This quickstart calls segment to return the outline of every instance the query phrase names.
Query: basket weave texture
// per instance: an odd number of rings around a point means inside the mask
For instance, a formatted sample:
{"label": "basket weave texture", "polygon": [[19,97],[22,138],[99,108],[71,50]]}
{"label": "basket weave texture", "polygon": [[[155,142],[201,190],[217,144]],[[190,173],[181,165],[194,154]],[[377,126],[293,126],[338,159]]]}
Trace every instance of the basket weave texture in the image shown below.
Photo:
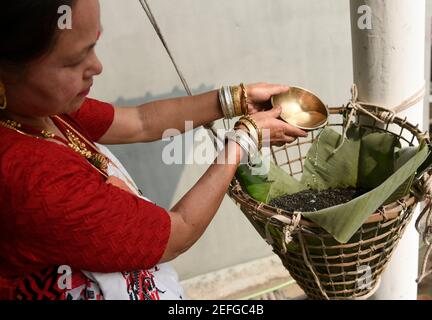
{"label": "basket weave texture", "polygon": [[[238,180],[233,178],[228,193],[262,237],[273,247],[273,251],[279,256],[284,265],[310,299],[364,299],[373,294],[379,285],[381,275],[413,215],[414,209],[419,201],[412,193],[394,202],[381,207],[369,217],[347,243],[341,244],[322,228],[301,216],[299,212],[289,212],[256,201],[243,190]],[[393,134],[399,141],[402,147],[418,145],[426,137],[417,127],[398,117],[388,117],[388,112],[378,107],[368,107],[366,111],[387,122],[384,125],[361,110],[357,110],[353,126],[366,128],[370,132],[385,132]],[[308,149],[317,138],[319,131],[312,131],[307,138],[300,138],[296,142],[278,148],[272,147],[271,157],[273,162],[294,176],[302,175],[304,163]],[[347,106],[339,108],[331,108],[330,126],[337,131],[342,132],[349,111]]]}

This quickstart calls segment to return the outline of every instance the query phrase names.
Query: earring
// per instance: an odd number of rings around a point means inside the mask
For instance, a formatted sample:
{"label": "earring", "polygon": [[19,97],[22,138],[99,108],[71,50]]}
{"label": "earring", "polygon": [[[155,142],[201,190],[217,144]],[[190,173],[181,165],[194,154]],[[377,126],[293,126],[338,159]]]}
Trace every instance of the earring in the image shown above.
{"label": "earring", "polygon": [[[2,110],[6,109],[7,105],[7,100],[5,92],[5,88],[3,84],[3,83],[0,82],[0,110]],[[4,102],[1,102],[2,101]]]}

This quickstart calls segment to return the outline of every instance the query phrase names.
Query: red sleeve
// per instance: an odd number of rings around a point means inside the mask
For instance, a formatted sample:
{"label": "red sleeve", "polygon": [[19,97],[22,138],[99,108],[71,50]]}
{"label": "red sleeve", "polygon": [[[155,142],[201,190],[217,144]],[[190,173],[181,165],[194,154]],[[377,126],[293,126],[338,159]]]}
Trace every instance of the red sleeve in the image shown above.
{"label": "red sleeve", "polygon": [[[84,270],[99,272],[112,272],[136,270],[149,268],[158,263],[166,248],[170,233],[170,218],[166,210],[150,202],[145,201],[114,186],[106,184],[100,175],[85,161],[79,155],[61,150],[49,150],[46,147],[32,150],[32,156],[24,158],[20,162],[3,159],[3,163],[14,163],[1,169],[7,177],[8,185],[5,196],[11,199],[2,218],[10,224],[1,228],[4,232],[1,237],[8,240],[2,244],[1,252],[3,257],[7,257],[16,270],[26,270],[30,267],[40,269],[55,265],[67,265]],[[18,156],[9,152],[7,158]],[[54,148],[61,148],[55,144]]]}
{"label": "red sleeve", "polygon": [[84,128],[87,134],[91,137],[93,141],[97,142],[107,131],[110,127],[114,119],[114,108],[111,104],[99,101],[94,99],[86,98],[79,110],[69,115],[76,121]]}

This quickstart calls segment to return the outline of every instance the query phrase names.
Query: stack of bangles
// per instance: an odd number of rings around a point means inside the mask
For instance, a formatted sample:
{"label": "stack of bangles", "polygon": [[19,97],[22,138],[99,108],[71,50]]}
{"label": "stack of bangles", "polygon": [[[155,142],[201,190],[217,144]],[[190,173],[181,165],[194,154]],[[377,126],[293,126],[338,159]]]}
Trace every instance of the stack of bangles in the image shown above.
{"label": "stack of bangles", "polygon": [[219,97],[220,103],[225,119],[231,119],[235,117],[246,115],[248,114],[248,108],[247,97],[248,99],[246,88],[243,83],[238,86],[223,86],[219,91]]}
{"label": "stack of bangles", "polygon": [[244,85],[240,83],[240,86],[227,87],[229,86],[222,87],[219,91],[219,97],[222,110],[226,119],[232,119],[233,117],[242,116],[235,124],[234,129],[226,134],[226,139],[231,140],[239,144],[241,148],[245,150],[249,157],[249,165],[254,166],[260,162],[260,152],[262,148],[262,131],[251,117],[247,113],[248,108],[247,101],[247,92]]}

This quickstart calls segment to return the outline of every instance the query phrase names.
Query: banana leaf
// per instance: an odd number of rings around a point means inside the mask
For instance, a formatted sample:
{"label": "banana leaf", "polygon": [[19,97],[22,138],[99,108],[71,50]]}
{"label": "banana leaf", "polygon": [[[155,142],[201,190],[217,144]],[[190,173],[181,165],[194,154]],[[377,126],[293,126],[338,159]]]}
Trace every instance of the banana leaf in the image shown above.
{"label": "banana leaf", "polygon": [[[395,171],[399,170],[402,166],[418,152],[419,147],[406,147],[395,152],[395,156],[394,169]],[[413,174],[387,199],[383,204],[388,204],[393,202],[403,197],[408,194],[414,180],[416,174]]]}
{"label": "banana leaf", "polygon": [[[371,191],[344,204],[328,208],[315,212],[304,212],[303,216],[313,221],[322,227],[341,243],[346,243],[370,215],[378,209],[381,205],[401,198],[409,192],[416,171],[427,158],[428,150],[424,145],[399,150],[400,145],[396,137],[389,133],[369,133],[364,129],[353,128],[347,134],[348,138],[340,148],[334,151],[341,136],[329,128],[326,128],[319,139],[312,146],[305,162],[305,170],[301,181],[317,188],[343,188],[353,186]],[[321,163],[313,160],[317,153],[323,159]],[[311,179],[319,180],[320,184],[309,183]]]}
{"label": "banana leaf", "polygon": [[302,175],[301,181],[308,189],[319,190],[325,190],[331,188],[341,188],[356,187],[359,161],[360,143],[360,134],[358,128],[352,128],[347,135],[351,139],[345,139],[340,147],[342,136],[335,131],[329,128],[325,128],[310,148],[304,164],[304,171]]}
{"label": "banana leaf", "polygon": [[395,148],[400,145],[397,137],[388,133],[379,133],[375,132],[362,136],[359,157],[358,177],[357,186],[362,189],[371,190],[378,186],[388,178],[395,170]]}
{"label": "banana leaf", "polygon": [[324,129],[317,140],[310,148],[304,164],[304,171],[300,182],[282,169],[272,163],[268,175],[259,176],[253,175],[247,166],[240,166],[236,175],[244,189],[256,200],[267,203],[272,199],[279,197],[285,194],[293,194],[306,189],[318,189],[355,187],[371,190],[365,194],[344,204],[314,212],[306,212],[302,215],[316,223],[333,235],[336,240],[343,243],[347,242],[370,215],[383,204],[392,202],[408,194],[417,169],[425,170],[432,162],[432,157],[426,145],[401,149],[397,139],[390,133],[369,133],[363,129],[352,127],[347,133],[347,137],[340,147],[341,135],[329,128]]}
{"label": "banana leaf", "polygon": [[236,172],[236,177],[242,186],[251,197],[258,201],[266,203],[270,189],[272,185],[272,181],[268,179],[268,175],[253,175],[251,169],[246,165],[240,165]]}
{"label": "banana leaf", "polygon": [[312,145],[308,154],[304,165],[305,169],[301,179],[302,183],[308,185],[309,189],[319,190],[323,190],[331,188],[342,188],[355,187],[367,190],[371,190],[382,183],[394,172],[394,166],[395,158],[394,151],[395,147],[399,145],[397,139],[394,135],[387,133],[368,133],[363,129],[352,127],[347,133],[347,137],[341,147],[339,147],[341,136],[330,128],[326,128],[321,134],[316,142]]}
{"label": "banana leaf", "polygon": [[380,207],[399,187],[403,183],[416,172],[419,167],[426,159],[429,151],[426,146],[421,146],[417,154],[406,162],[402,167],[393,174],[384,182],[376,188],[369,192],[344,204],[325,209],[315,212],[306,212],[301,215],[315,222],[332,235],[338,241],[342,243],[346,243],[360,227],[368,217]]}
{"label": "banana leaf", "polygon": [[271,199],[279,197],[286,194],[294,194],[307,188],[284,170],[276,165],[272,162],[270,162],[270,169],[268,175],[253,175],[251,169],[246,165],[240,165],[236,173],[236,177],[239,181],[241,185],[251,197],[260,202],[268,203]]}

